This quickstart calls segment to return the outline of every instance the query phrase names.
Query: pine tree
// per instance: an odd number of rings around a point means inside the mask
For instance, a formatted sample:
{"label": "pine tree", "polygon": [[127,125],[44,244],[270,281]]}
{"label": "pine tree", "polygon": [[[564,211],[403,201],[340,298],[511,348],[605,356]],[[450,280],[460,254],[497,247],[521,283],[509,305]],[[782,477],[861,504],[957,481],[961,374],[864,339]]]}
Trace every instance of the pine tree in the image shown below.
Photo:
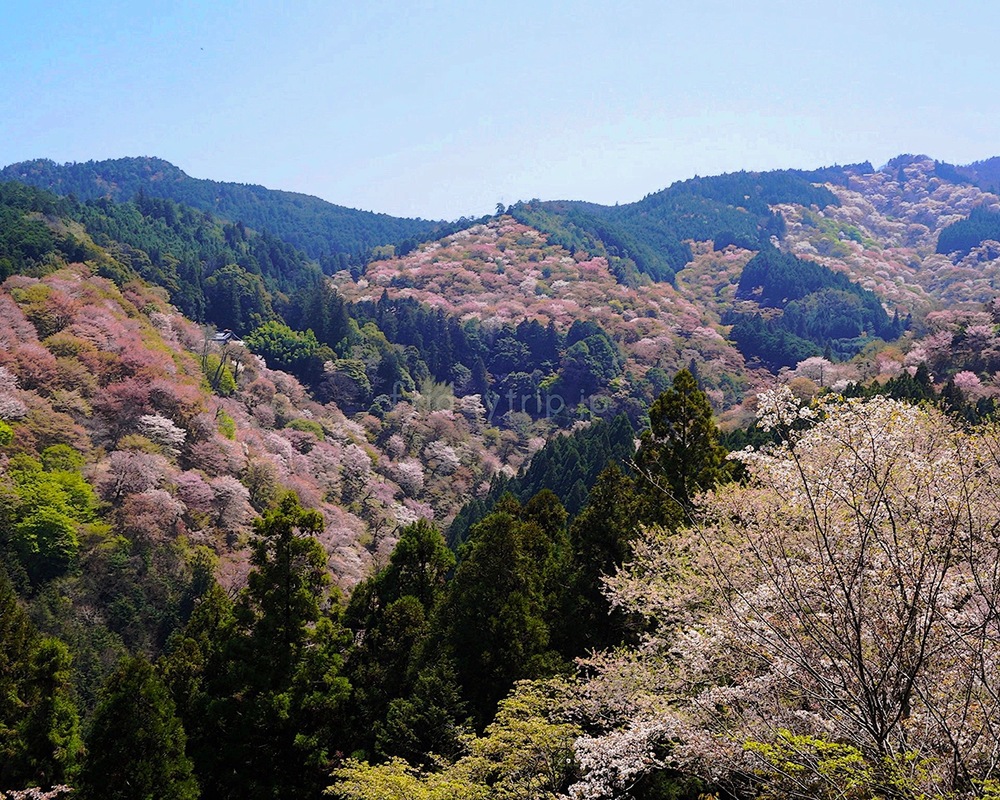
{"label": "pine tree", "polygon": [[148,661],[141,657],[126,659],[107,681],[93,719],[87,743],[87,755],[80,778],[80,795],[87,800],[194,800],[200,796],[190,761],[185,754],[186,737],[170,696]]}
{"label": "pine tree", "polygon": [[686,369],[677,373],[670,389],[662,393],[649,410],[650,428],[642,434],[635,460],[640,475],[641,517],[648,522],[670,525],[679,524],[687,520],[697,494],[713,487],[728,476],[724,448],[718,444],[718,433],[708,398],[698,387],[694,376]]}
{"label": "pine tree", "polygon": [[75,773],[82,748],[78,728],[78,716],[70,684],[70,658],[66,647],[58,640],[39,637],[19,603],[10,583],[0,570],[0,790],[30,785],[49,786],[70,780]]}

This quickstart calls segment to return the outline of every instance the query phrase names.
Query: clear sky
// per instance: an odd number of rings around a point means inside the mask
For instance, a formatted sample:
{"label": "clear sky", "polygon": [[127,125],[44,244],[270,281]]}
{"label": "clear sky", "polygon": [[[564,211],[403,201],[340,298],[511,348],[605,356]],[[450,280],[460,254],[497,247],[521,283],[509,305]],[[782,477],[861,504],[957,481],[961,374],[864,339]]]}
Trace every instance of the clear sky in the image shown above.
{"label": "clear sky", "polygon": [[579,2],[451,2],[336,0],[209,2],[3,0],[0,6],[0,165],[43,156],[61,162],[145,155],[163,157],[194,177],[251,183],[316,195],[337,204],[400,215],[450,219],[491,213],[497,203],[531,198],[629,202],[684,178],[736,170],[818,166],[870,160],[877,166],[900,152],[922,153],[960,164],[1000,154],[1000,47],[1000,3],[905,0],[745,1],[687,0]]}

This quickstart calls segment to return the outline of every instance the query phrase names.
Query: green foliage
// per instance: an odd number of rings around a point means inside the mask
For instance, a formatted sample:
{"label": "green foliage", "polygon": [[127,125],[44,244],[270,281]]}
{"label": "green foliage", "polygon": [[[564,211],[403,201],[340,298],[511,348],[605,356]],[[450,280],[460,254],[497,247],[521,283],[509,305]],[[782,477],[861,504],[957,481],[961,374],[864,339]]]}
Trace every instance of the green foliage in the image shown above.
{"label": "green foliage", "polygon": [[217,586],[208,590],[182,633],[174,636],[162,668],[190,736],[190,752],[206,795],[218,798],[271,798],[282,792],[311,796],[318,794],[338,750],[343,748],[342,714],[351,687],[341,673],[342,654],[348,642],[334,612],[328,611],[326,555],[314,536],[323,527],[320,513],[302,508],[294,494],[287,494],[255,524],[256,539],[252,546],[252,570],[235,606]]}
{"label": "green foliage", "polygon": [[932,404],[964,424],[977,425],[997,419],[997,404],[993,397],[984,397],[974,400],[967,397],[951,378],[939,389],[935,386],[925,363],[921,363],[913,376],[905,372],[882,383],[875,381],[868,384],[853,383],[846,387],[842,393],[845,397],[867,397],[884,396],[917,404]]}
{"label": "green foliage", "polygon": [[329,580],[324,551],[314,537],[323,529],[323,519],[318,511],[303,509],[294,494],[290,493],[254,523],[256,537],[251,548],[251,563],[254,568],[248,579],[247,592],[239,609],[245,620],[252,621],[253,637],[260,646],[259,658],[281,676],[287,677],[304,643],[306,630],[320,619],[323,595]]}
{"label": "green foliage", "polygon": [[621,374],[624,368],[624,359],[618,347],[608,334],[595,323],[575,321],[567,335],[566,347],[563,353],[557,380],[554,385],[555,390],[570,407],[579,402],[585,402],[601,390],[606,390],[610,383]]}
{"label": "green foliage", "polygon": [[45,448],[40,455],[42,468],[45,472],[52,473],[58,472],[67,473],[77,472],[83,467],[85,460],[82,454],[65,444],[57,444]]}
{"label": "green foliage", "polygon": [[569,535],[572,558],[561,596],[561,611],[553,632],[554,640],[563,657],[570,658],[590,651],[601,650],[621,644],[627,635],[629,621],[621,610],[611,607],[604,590],[603,577],[613,575],[631,556],[631,545],[640,530],[640,500],[634,479],[623,473],[617,464],[613,463],[602,471],[587,497],[587,504],[570,526]]}
{"label": "green foliage", "polygon": [[477,786],[465,775],[450,770],[443,772],[423,772],[410,766],[405,760],[396,758],[374,766],[364,762],[349,760],[332,774],[337,782],[328,788],[328,794],[340,800],[460,800],[488,800],[489,792],[486,786]]}
{"label": "green foliage", "polygon": [[519,203],[508,210],[515,218],[548,234],[549,240],[572,250],[581,249],[593,255],[606,256],[620,281],[628,282],[629,265],[656,280],[670,281],[692,258],[686,240],[707,241],[716,240],[721,247],[732,243],[755,250],[772,235],[782,236],[783,219],[771,212],[769,207],[780,202],[822,207],[838,204],[836,198],[826,187],[813,186],[813,182],[833,179],[843,183],[844,170],[835,170],[823,175],[788,170],[762,173],[742,172],[678,182],[635,203],[608,207],[579,202]]}
{"label": "green foliage", "polygon": [[236,264],[229,264],[220,269],[205,280],[206,315],[220,328],[232,330],[239,334],[244,334],[273,319],[274,315],[269,295],[260,276],[251,273]]}
{"label": "green foliage", "polygon": [[54,211],[58,205],[57,199],[48,193],[15,183],[0,183],[0,282],[13,274],[44,272],[48,259],[56,250],[56,240],[50,228],[33,214],[44,211]]}
{"label": "green foliage", "polygon": [[766,246],[743,267],[736,297],[755,300],[760,307],[783,309],[783,313],[765,318],[758,314],[729,313],[723,321],[734,326],[730,335],[746,358],[758,360],[774,371],[820,353],[827,346],[835,356],[849,357],[857,353],[867,342],[876,337],[893,340],[902,333],[903,327],[898,319],[890,319],[877,295],[853,283],[843,274]]}
{"label": "green foliage", "polygon": [[72,688],[72,660],[67,646],[55,638],[40,638],[32,656],[32,679],[23,698],[29,710],[20,729],[24,747],[19,755],[22,771],[22,782],[26,779],[41,786],[50,786],[70,781],[76,776],[83,748],[79,730],[79,718]]}
{"label": "green foliage", "polygon": [[317,419],[297,418],[290,421],[285,427],[290,429],[313,434],[319,441],[323,441],[325,436],[322,425]]}
{"label": "green foliage", "polygon": [[219,431],[224,437],[230,440],[235,440],[236,428],[235,422],[230,415],[220,408],[216,414],[216,424]]}
{"label": "green foliage", "polygon": [[620,415],[611,420],[598,420],[585,428],[552,438],[534,455],[526,468],[517,477],[507,480],[495,480],[485,498],[472,500],[460,510],[448,531],[448,540],[455,547],[466,540],[470,528],[494,508],[503,496],[510,493],[522,504],[544,489],[554,492],[572,519],[582,509],[588,494],[600,475],[609,465],[627,463],[633,454],[635,433],[626,416]]}
{"label": "green foliage", "polygon": [[353,688],[352,711],[355,718],[355,746],[380,757],[403,756],[415,762],[424,759],[427,753],[450,754],[459,748],[455,722],[463,713],[455,676],[447,663],[421,664],[430,629],[430,617],[443,596],[446,578],[456,563],[437,528],[422,520],[404,528],[385,568],[355,588],[345,614],[345,624],[360,635],[347,660],[347,672]]}
{"label": "green foliage", "polygon": [[492,716],[498,702],[517,681],[552,674],[562,666],[559,656],[551,649],[550,627],[557,613],[557,586],[561,581],[569,548],[565,530],[566,513],[553,493],[545,489],[522,508],[512,497],[502,501],[496,510],[471,529],[468,541],[461,548],[459,562],[438,615],[439,635],[447,653],[454,657],[458,678],[477,724],[482,727]]}
{"label": "green foliage", "polygon": [[156,797],[168,797],[180,800],[193,800],[200,796],[190,761],[185,753],[186,736],[170,696],[148,661],[139,657],[125,660],[109,679],[91,724],[87,742],[88,755],[80,776],[80,794],[87,800],[145,800]]}
{"label": "green foliage", "polygon": [[82,747],[78,731],[78,717],[70,686],[70,659],[66,647],[57,640],[39,637],[21,606],[7,577],[0,570],[0,790],[31,785],[48,786],[70,780],[75,773]]}
{"label": "green foliage", "polygon": [[763,307],[784,308],[792,301],[801,299],[814,292],[824,289],[835,289],[852,293],[860,298],[875,297],[872,293],[852,283],[846,275],[835,272],[819,264],[784,253],[772,247],[765,247],[746,264],[741,275],[737,293],[737,297],[754,299]]}
{"label": "green foliage", "polygon": [[718,433],[708,398],[699,388],[692,374],[686,369],[677,373],[670,389],[661,394],[650,409],[650,427],[640,436],[640,445],[635,457],[636,467],[642,479],[639,483],[641,501],[640,516],[644,521],[667,525],[680,525],[688,520],[697,494],[709,490],[727,478],[726,450],[718,444]]}
{"label": "green foliage", "polygon": [[[12,495],[7,513],[9,529],[0,533],[0,547],[14,553],[34,582],[42,582],[64,573],[75,565],[79,547],[79,535],[82,527],[95,520],[97,499],[92,488],[76,470],[79,456],[75,451],[64,445],[47,448],[42,457],[52,469],[45,469],[42,463],[26,455],[17,455],[10,460],[7,470],[11,480]],[[68,465],[72,470],[56,468]]]}
{"label": "green foliage", "polygon": [[936,248],[937,253],[949,254],[956,252],[962,257],[986,240],[1000,241],[1000,213],[980,207],[972,210],[967,218],[953,223],[943,228],[939,233]]}
{"label": "green foliage", "polygon": [[573,742],[582,733],[575,724],[549,718],[554,704],[545,685],[524,682],[507,698],[502,701],[495,719],[481,736],[468,741],[468,754],[438,770],[419,771],[398,758],[376,766],[350,759],[332,775],[336,781],[328,793],[343,800],[513,800],[520,798],[539,800],[556,800],[564,794],[574,775]]}
{"label": "green foliage", "polygon": [[254,329],[245,339],[246,345],[255,352],[264,357],[272,369],[280,369],[293,374],[310,383],[315,381],[322,374],[323,364],[332,354],[329,348],[321,347],[312,330],[302,332],[294,331],[286,324],[272,320]]}
{"label": "green foliage", "polygon": [[[760,765],[754,772],[759,781],[758,796],[764,800],[787,797],[791,795],[806,796],[823,800],[839,800],[844,797],[873,797],[877,796],[914,797],[924,796],[917,788],[928,781],[930,762],[916,752],[893,753],[873,758],[855,746],[814,736],[796,734],[783,728],[772,741],[746,741],[745,750],[758,758]],[[991,780],[984,788],[983,797],[996,790]]]}
{"label": "green foliage", "polygon": [[200,598],[183,630],[174,633],[168,643],[166,655],[159,662],[159,669],[175,703],[178,716],[183,720],[188,736],[188,751],[203,785],[210,788],[216,779],[213,768],[223,771],[218,764],[222,757],[219,748],[225,734],[219,727],[225,717],[227,692],[235,688],[228,672],[236,666],[227,662],[238,633],[232,599],[216,584],[212,584]]}
{"label": "green foliage", "polygon": [[591,211],[589,206],[574,204],[540,203],[534,201],[530,203],[518,202],[506,211],[519,222],[545,233],[550,244],[560,246],[574,254],[579,250],[593,257],[606,257],[612,271],[621,283],[633,285],[635,272],[642,273],[657,281],[673,282],[674,276],[691,258],[690,248],[673,235],[651,237],[649,231],[630,231],[628,225],[615,222]]}
{"label": "green foliage", "polygon": [[[94,200],[74,209],[72,214],[84,224],[96,243],[107,248],[124,267],[167,289],[173,302],[187,315],[199,321],[210,319],[221,328],[248,330],[254,323],[245,317],[251,313],[269,317],[271,294],[291,291],[315,280],[318,270],[306,257],[287,244],[271,236],[249,232],[240,225],[226,225],[192,208],[141,195],[132,202],[117,203],[104,199]],[[240,309],[226,309],[226,301],[233,298],[240,301]],[[239,281],[230,293],[225,285],[226,279]],[[223,280],[220,287],[218,273],[228,267]],[[262,281],[266,294],[253,282]],[[235,320],[245,327],[231,325]]]}
{"label": "green foliage", "polygon": [[[454,381],[453,368],[458,363],[471,370],[477,357],[489,359],[488,344],[475,324],[463,325],[459,319],[446,317],[440,309],[433,310],[409,298],[390,299],[385,292],[377,303],[355,303],[348,311],[362,329],[369,322],[375,324],[388,341],[404,348],[414,348],[419,354],[429,375],[438,382],[445,383]],[[485,394],[486,385],[467,387]]]}
{"label": "green foliage", "polygon": [[215,353],[206,353],[201,362],[203,372],[212,391],[222,397],[228,397],[235,393],[237,386],[227,359]]}
{"label": "green foliage", "polygon": [[116,649],[123,644],[135,652],[158,652],[172,632],[186,620],[202,579],[183,539],[161,542],[133,533],[131,538],[106,531],[99,544],[88,552],[75,590],[102,608],[104,626],[118,638]]}
{"label": "green foliage", "polygon": [[[81,200],[97,200],[110,194],[119,203],[139,195],[147,205],[164,198],[260,231],[266,231],[291,243],[322,263],[328,272],[359,262],[362,256],[376,246],[428,235],[439,227],[439,223],[416,219],[407,219],[345,208],[307,195],[267,189],[259,186],[194,179],[166,161],[153,158],[125,158],[106,161],[59,165],[45,159],[12,165],[0,171],[0,179],[19,181],[63,194],[73,194]],[[170,222],[171,204],[164,204],[164,220]]]}
{"label": "green foliage", "polygon": [[734,322],[730,336],[747,360],[757,360],[773,372],[777,372],[783,367],[793,367],[801,361],[807,358],[821,355],[822,351],[819,346],[790,332],[782,326],[780,322],[772,318],[765,319],[758,314],[733,316],[727,320]]}
{"label": "green foliage", "polygon": [[331,399],[345,414],[353,414],[368,408],[373,400],[372,385],[365,368],[365,361],[356,358],[344,359],[338,358],[328,365],[324,365],[324,378],[319,390],[323,399]]}
{"label": "green foliage", "polygon": [[[20,696],[29,677],[31,654],[36,635],[10,583],[4,574],[0,573],[0,749],[0,766],[11,763],[22,744],[18,735],[18,724],[25,714]],[[4,784],[8,786],[12,779],[3,773]]]}

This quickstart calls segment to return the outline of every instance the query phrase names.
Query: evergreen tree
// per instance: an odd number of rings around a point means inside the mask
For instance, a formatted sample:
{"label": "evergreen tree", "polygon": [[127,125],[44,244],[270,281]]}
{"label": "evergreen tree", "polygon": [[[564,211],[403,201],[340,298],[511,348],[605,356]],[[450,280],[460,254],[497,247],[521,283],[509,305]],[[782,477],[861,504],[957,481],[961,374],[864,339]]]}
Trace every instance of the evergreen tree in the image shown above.
{"label": "evergreen tree", "polygon": [[231,798],[271,798],[280,792],[309,794],[322,786],[340,737],[339,709],[350,689],[341,673],[341,651],[345,641],[339,621],[323,612],[329,580],[326,555],[314,535],[322,530],[323,520],[318,511],[303,509],[294,493],[287,494],[255,524],[256,538],[252,546],[251,570],[246,590],[236,608],[236,618],[245,633],[235,638],[227,660],[232,671],[229,679],[238,693],[231,703],[223,702],[223,713],[232,722],[229,759],[239,772],[218,788]]}
{"label": "evergreen tree", "polygon": [[40,641],[33,654],[32,671],[28,694],[30,708],[21,727],[21,735],[24,746],[21,759],[23,774],[29,782],[42,786],[51,786],[71,782],[76,774],[83,747],[79,729],[79,718],[72,690],[72,660],[67,646],[55,638],[45,638]]}
{"label": "evergreen tree", "polygon": [[253,642],[257,647],[258,669],[262,666],[273,672],[277,683],[288,676],[300,648],[304,645],[307,626],[314,625],[321,617],[321,606],[329,579],[325,554],[314,535],[322,531],[323,521],[319,512],[302,508],[296,495],[288,493],[281,500],[277,507],[268,511],[255,524],[256,537],[252,545],[251,561],[253,569],[248,579],[247,589],[237,610],[242,619],[251,629]]}
{"label": "evergreen tree", "polygon": [[447,653],[454,657],[458,677],[477,725],[484,726],[493,715],[497,703],[518,680],[550,674],[557,670],[561,661],[550,646],[550,625],[555,614],[553,583],[564,567],[559,539],[566,535],[551,524],[558,519],[565,520],[565,512],[557,513],[558,502],[550,492],[536,504],[523,509],[512,496],[504,499],[496,510],[473,528],[468,541],[461,549],[459,562],[438,616],[438,626]]}
{"label": "evergreen tree", "polygon": [[78,730],[78,716],[71,689],[70,658],[66,646],[54,639],[40,638],[22,608],[7,577],[0,570],[0,790],[30,785],[46,787],[71,780],[76,771],[82,746]]}
{"label": "evergreen tree", "polygon": [[23,776],[13,773],[12,765],[24,746],[18,731],[24,713],[23,688],[30,675],[30,663],[35,633],[6,576],[0,573],[0,784],[5,788],[18,784]]}
{"label": "evergreen tree", "polygon": [[718,443],[718,433],[709,401],[689,371],[685,369],[677,373],[670,389],[661,394],[650,409],[650,427],[642,434],[635,460],[640,476],[640,517],[649,522],[671,525],[679,524],[687,518],[697,494],[713,487],[727,477],[726,452]]}
{"label": "evergreen tree", "polygon": [[628,622],[621,610],[611,608],[604,591],[603,576],[613,575],[628,559],[631,554],[631,543],[639,531],[638,498],[634,481],[615,464],[603,471],[589,494],[586,506],[570,527],[570,540],[572,548],[572,569],[566,580],[557,635],[557,643],[563,656],[569,658],[594,650],[605,649],[623,643]]}
{"label": "evergreen tree", "polygon": [[323,527],[320,513],[303,508],[294,494],[288,493],[256,523],[248,586],[233,605],[218,587],[211,589],[199,604],[183,634],[174,637],[163,668],[192,735],[191,751],[199,779],[208,797],[239,800],[291,795],[318,796],[344,740],[343,711],[350,688],[341,668],[346,637],[335,612],[328,611],[326,555],[314,535]]}
{"label": "evergreen tree", "polygon": [[169,694],[149,663],[141,657],[127,658],[109,678],[94,716],[87,742],[87,755],[80,778],[80,795],[87,800],[193,800],[200,795],[185,748],[186,738]]}
{"label": "evergreen tree", "polygon": [[227,753],[219,745],[226,742],[234,683],[228,660],[233,652],[237,633],[233,604],[223,588],[214,583],[199,600],[184,630],[174,635],[168,643],[168,652],[159,665],[188,735],[188,751],[194,763],[195,771],[208,795],[214,795],[213,786],[226,772]]}
{"label": "evergreen tree", "polygon": [[445,753],[458,749],[455,720],[464,714],[453,670],[446,660],[425,666],[421,663],[429,631],[429,620],[443,593],[446,578],[456,562],[439,531],[423,519],[404,529],[385,569],[355,588],[345,615],[345,624],[355,631],[357,643],[348,656],[347,669],[353,689],[352,703],[356,745],[381,757],[401,756],[420,761],[428,752]]}

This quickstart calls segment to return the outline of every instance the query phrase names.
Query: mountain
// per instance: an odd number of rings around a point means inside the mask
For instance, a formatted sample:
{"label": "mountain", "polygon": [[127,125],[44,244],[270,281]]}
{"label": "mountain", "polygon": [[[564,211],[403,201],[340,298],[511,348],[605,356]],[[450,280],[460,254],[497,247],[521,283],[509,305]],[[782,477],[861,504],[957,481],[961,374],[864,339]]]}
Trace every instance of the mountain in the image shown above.
{"label": "mountain", "polygon": [[[678,783],[674,756],[687,728],[656,723],[635,731],[634,690],[661,691],[665,667],[724,664],[701,715],[731,706],[731,663],[703,659],[712,636],[677,637],[677,617],[706,608],[693,555],[719,537],[661,531],[665,493],[697,524],[702,502],[716,503],[711,523],[760,532],[759,499],[775,499],[773,520],[798,519],[788,502],[786,457],[814,462],[823,481],[843,466],[850,481],[876,476],[887,451],[895,481],[918,465],[900,508],[939,537],[940,515],[910,500],[936,496],[935,480],[984,482],[961,499],[963,520],[995,483],[981,468],[996,447],[933,413],[860,400],[876,394],[934,403],[970,425],[995,417],[1000,388],[1000,198],[951,165],[908,154],[885,164],[691,179],[620,208],[568,201],[518,203],[493,217],[434,229],[325,275],[314,258],[277,234],[142,189],[131,198],[61,196],[15,181],[0,184],[0,750],[0,790],[63,779],[89,797],[152,771],[148,761],[168,754],[189,795],[194,774],[207,797],[318,796],[332,780],[344,797],[419,796],[444,781],[461,796],[488,796],[494,787],[537,793],[538,753],[544,751],[553,797],[574,780],[603,781],[601,767],[642,755],[644,778],[627,773],[593,796],[696,796],[716,786]],[[772,418],[795,411],[797,448],[742,455],[743,470],[774,464],[773,485],[749,484],[694,500],[730,475],[712,412],[735,448],[776,435],[749,423],[770,402]],[[814,437],[799,406],[832,389],[859,400],[842,409],[833,401]],[[120,730],[155,730],[162,750],[123,746]],[[942,472],[939,446],[953,435],[963,471]],[[845,460],[843,432],[857,431],[865,469]],[[663,652],[649,651],[651,619],[670,626]],[[744,560],[735,552],[714,565],[726,581]],[[726,600],[726,630],[753,615]],[[747,562],[755,588],[775,562]],[[894,449],[904,434],[927,438],[916,451]],[[959,569],[957,603],[968,599],[968,576]],[[785,595],[769,590],[740,598],[750,604]],[[741,759],[748,739],[741,728],[731,739]],[[642,714],[673,706],[654,697]],[[797,571],[808,548],[793,547]]]}
{"label": "mountain", "polygon": [[319,261],[327,272],[361,262],[367,253],[376,247],[428,236],[441,224],[425,220],[401,218],[339,206],[309,195],[269,189],[260,186],[192,178],[171,163],[158,158],[142,157],[60,164],[44,159],[16,163],[0,170],[0,181],[14,180],[82,200],[107,197],[116,200],[130,200],[141,194],[168,199],[208,212],[230,222],[241,222],[248,227],[280,237]]}
{"label": "mountain", "polygon": [[[752,249],[774,234],[781,234],[781,221],[771,212],[771,205],[786,202],[823,208],[838,201],[827,187],[816,185],[819,181],[843,182],[848,167],[808,172],[793,170],[766,172],[741,172],[706,178],[698,177],[676,183],[637,202],[612,207],[576,201],[517,203],[508,210],[517,220],[547,233],[551,242],[574,249],[580,246],[592,255],[607,257],[613,272],[624,282],[631,271],[644,274],[658,281],[670,281],[691,259],[690,240],[737,244]],[[855,167],[871,170],[870,164]]]}
{"label": "mountain", "polygon": [[[577,201],[520,201],[493,218],[443,226],[374,252],[348,270],[327,259],[326,269],[337,269],[333,292],[354,311],[319,312],[307,301],[321,277],[309,259],[271,234],[257,235],[242,225],[197,218],[153,195],[168,186],[214,191],[213,209],[233,190],[259,197],[258,212],[286,195],[252,187],[192,180],[164,161],[133,159],[58,167],[50,162],[33,162],[36,176],[70,189],[123,193],[126,184],[140,191],[132,208],[103,199],[82,203],[79,219],[93,234],[138,248],[150,258],[134,260],[140,275],[167,288],[173,301],[190,316],[247,334],[263,321],[279,319],[300,330],[312,327],[320,345],[331,347],[344,367],[334,380],[338,398],[352,408],[368,407],[386,381],[369,362],[367,383],[357,383],[361,338],[348,336],[346,317],[373,323],[407,354],[398,364],[409,377],[400,386],[418,386],[423,373],[462,392],[475,390],[500,414],[515,410],[522,396],[572,387],[575,399],[556,391],[565,406],[579,407],[579,386],[638,421],[641,409],[676,370],[694,361],[718,411],[734,408],[768,373],[823,354],[834,356],[846,376],[853,354],[897,338],[909,320],[911,337],[921,334],[925,316],[959,303],[986,303],[995,293],[994,260],[988,245],[996,202],[957,167],[917,155],[903,155],[876,169],[866,163],[818,169],[732,174],[678,182],[635,203],[611,207]],[[521,370],[498,351],[509,344],[499,327],[514,329],[525,319],[553,327],[563,343]],[[624,361],[589,355],[578,381],[567,382],[566,337],[574,320],[599,324]],[[770,246],[783,253],[763,278],[760,267]],[[416,309],[391,306],[399,299],[432,307],[436,318]],[[756,276],[753,288],[742,268],[752,262]],[[6,172],[31,173],[23,164]],[[805,281],[813,288],[786,290]]]}

